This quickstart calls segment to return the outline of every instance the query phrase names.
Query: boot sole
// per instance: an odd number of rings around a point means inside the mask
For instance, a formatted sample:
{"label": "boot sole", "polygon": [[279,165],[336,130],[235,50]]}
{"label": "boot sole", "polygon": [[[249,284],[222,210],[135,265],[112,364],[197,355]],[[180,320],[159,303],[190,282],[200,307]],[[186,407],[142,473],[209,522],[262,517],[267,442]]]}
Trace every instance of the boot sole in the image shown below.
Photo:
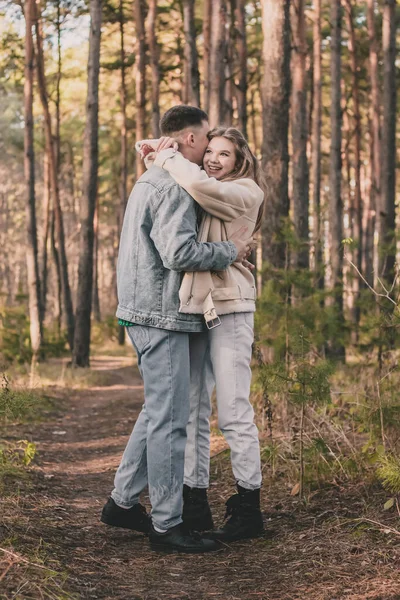
{"label": "boot sole", "polygon": [[133,527],[110,521],[109,521],[102,515],[100,519],[101,522],[107,525],[112,527],[123,528],[132,531],[134,531],[148,535],[150,530],[150,524],[148,528],[148,529],[141,528],[137,527],[138,528],[133,528]]}
{"label": "boot sole", "polygon": [[183,549],[180,547],[169,546],[153,544],[150,544],[150,549],[154,552],[169,554],[179,553],[188,554],[202,554],[210,552],[214,552],[222,549],[218,547],[210,549],[193,549],[195,548],[187,549]]}
{"label": "boot sole", "polygon": [[248,535],[229,538],[225,538],[222,536],[216,536],[212,534],[212,531],[208,537],[206,538],[216,541],[227,544],[234,542],[243,540],[247,540],[259,538],[264,536],[265,531],[263,530]]}

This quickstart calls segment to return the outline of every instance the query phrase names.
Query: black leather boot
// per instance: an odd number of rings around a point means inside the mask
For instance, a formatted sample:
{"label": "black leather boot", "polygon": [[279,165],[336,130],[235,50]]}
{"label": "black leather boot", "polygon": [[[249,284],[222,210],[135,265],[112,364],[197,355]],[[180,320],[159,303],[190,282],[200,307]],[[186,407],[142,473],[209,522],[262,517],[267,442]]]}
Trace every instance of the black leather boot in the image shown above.
{"label": "black leather boot", "polygon": [[184,483],[183,490],[183,500],[184,498],[182,519],[184,524],[187,529],[195,531],[205,531],[213,529],[213,520],[207,496],[207,489],[195,488],[191,488]]}
{"label": "black leather boot", "polygon": [[225,518],[228,519],[221,529],[215,530],[206,536],[227,543],[239,540],[257,537],[263,533],[264,529],[262,516],[260,508],[260,489],[252,490],[248,490],[237,485],[238,494],[233,495],[226,503],[227,508]]}
{"label": "black leather boot", "polygon": [[220,546],[216,540],[206,539],[202,538],[199,533],[193,532],[189,532],[186,528],[182,523],[162,533],[157,532],[151,525],[149,536],[151,550],[168,553],[177,552],[191,554],[204,553],[219,550]]}
{"label": "black leather boot", "polygon": [[134,530],[148,534],[150,530],[151,520],[150,515],[147,514],[145,507],[140,504],[135,504],[131,509],[124,509],[118,506],[111,497],[109,498],[102,511],[101,520],[104,523],[115,527],[119,527]]}

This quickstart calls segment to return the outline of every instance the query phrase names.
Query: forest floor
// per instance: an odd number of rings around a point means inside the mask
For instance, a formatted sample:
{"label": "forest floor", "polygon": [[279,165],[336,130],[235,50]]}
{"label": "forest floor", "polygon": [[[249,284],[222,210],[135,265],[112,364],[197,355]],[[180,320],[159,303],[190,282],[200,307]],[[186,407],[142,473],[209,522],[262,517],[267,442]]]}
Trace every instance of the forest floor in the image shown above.
{"label": "forest floor", "polygon": [[[389,600],[400,599],[400,542],[399,517],[396,510],[383,511],[387,496],[377,484],[352,482],[342,486],[330,485],[312,494],[304,505],[289,493],[292,486],[284,477],[271,478],[268,468],[264,468],[263,507],[267,530],[265,536],[257,540],[234,543],[218,552],[202,556],[164,555],[151,552],[146,537],[129,531],[107,527],[99,521],[100,513],[112,487],[114,473],[143,399],[142,383],[132,357],[95,356],[91,367],[98,375],[85,387],[48,385],[43,392],[56,401],[39,422],[9,426],[0,435],[11,440],[32,439],[38,444],[38,455],[27,479],[18,479],[10,478],[0,501],[0,598],[7,600],[48,599],[193,600],[213,599],[230,600]],[[210,499],[216,524],[223,519],[225,501],[233,491],[233,481],[222,437],[213,437],[212,481]]]}

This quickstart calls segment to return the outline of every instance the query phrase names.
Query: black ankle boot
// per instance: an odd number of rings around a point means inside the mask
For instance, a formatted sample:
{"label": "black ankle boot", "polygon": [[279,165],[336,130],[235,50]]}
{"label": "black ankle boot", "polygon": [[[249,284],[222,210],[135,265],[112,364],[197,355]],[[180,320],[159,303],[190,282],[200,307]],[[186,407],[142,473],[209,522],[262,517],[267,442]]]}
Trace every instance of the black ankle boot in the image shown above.
{"label": "black ankle boot", "polygon": [[128,509],[123,509],[116,504],[112,498],[109,498],[106,504],[104,505],[101,516],[101,521],[106,524],[116,527],[119,527],[134,530],[148,534],[150,530],[151,520],[150,515],[147,514],[145,507],[140,504],[136,504],[132,507]]}
{"label": "black ankle boot", "polygon": [[183,490],[183,500],[184,498],[182,519],[184,524],[187,529],[195,531],[206,531],[213,528],[213,523],[212,516],[207,496],[207,489],[195,488],[191,488],[184,483]]}
{"label": "black ankle boot", "polygon": [[226,503],[227,508],[226,512],[225,519],[229,518],[222,528],[210,533],[208,537],[227,543],[243,539],[248,539],[257,537],[263,533],[264,529],[262,516],[260,508],[260,489],[252,490],[248,490],[237,485],[238,494],[233,495]]}
{"label": "black ankle boot", "polygon": [[202,537],[199,533],[193,532],[188,532],[184,524],[179,524],[163,533],[159,533],[152,526],[149,535],[150,545],[151,549],[155,551],[168,553],[177,552],[192,554],[197,553],[204,553],[219,550],[220,546],[216,540],[206,539]]}

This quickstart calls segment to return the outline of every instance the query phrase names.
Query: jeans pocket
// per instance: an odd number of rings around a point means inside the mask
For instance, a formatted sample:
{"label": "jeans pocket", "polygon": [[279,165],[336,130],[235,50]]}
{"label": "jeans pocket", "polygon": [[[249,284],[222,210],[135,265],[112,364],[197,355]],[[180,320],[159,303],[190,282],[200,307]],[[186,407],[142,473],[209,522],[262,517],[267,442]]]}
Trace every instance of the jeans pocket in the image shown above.
{"label": "jeans pocket", "polygon": [[147,346],[149,345],[150,339],[149,328],[145,326],[138,325],[134,325],[126,329],[128,334],[138,354],[142,354]]}

